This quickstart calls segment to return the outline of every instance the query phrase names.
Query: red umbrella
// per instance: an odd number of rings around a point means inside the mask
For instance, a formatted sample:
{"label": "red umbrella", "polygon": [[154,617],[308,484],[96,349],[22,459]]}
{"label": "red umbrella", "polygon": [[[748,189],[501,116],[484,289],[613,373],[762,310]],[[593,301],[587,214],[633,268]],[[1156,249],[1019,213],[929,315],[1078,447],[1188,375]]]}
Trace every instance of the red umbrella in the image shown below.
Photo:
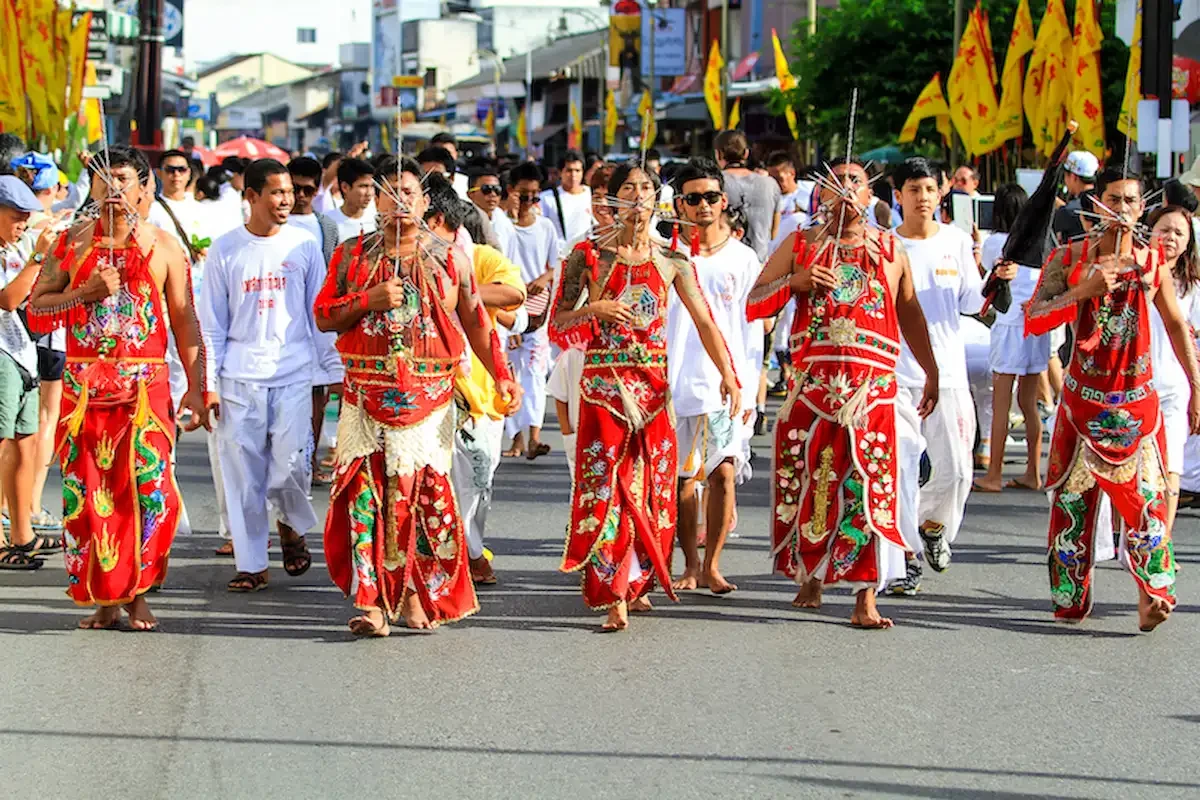
{"label": "red umbrella", "polygon": [[220,160],[232,156],[252,160],[271,158],[286,164],[290,159],[290,155],[282,149],[270,143],[258,139],[242,136],[221,144],[213,152]]}
{"label": "red umbrella", "polygon": [[196,145],[192,148],[194,153],[205,167],[209,167],[219,165],[221,161],[220,157],[216,155],[213,151],[201,146]]}

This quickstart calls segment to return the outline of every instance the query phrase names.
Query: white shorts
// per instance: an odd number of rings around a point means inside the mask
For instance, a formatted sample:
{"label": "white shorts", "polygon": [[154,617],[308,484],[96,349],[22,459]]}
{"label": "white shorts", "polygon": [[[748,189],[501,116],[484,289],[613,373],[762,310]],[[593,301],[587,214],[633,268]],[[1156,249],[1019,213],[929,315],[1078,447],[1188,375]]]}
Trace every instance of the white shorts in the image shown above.
{"label": "white shorts", "polygon": [[1160,393],[1159,397],[1167,451],[1164,455],[1168,472],[1182,474],[1184,469],[1185,449],[1189,436],[1188,415],[1188,397],[1186,393],[1170,392]]}
{"label": "white shorts", "polygon": [[676,429],[679,457],[679,478],[707,477],[727,458],[733,461],[735,472],[740,474],[746,457],[745,443],[740,420],[731,420],[727,409],[723,409],[706,415],[701,415],[679,418]]}
{"label": "white shorts", "polygon": [[992,373],[1022,376],[1035,375],[1047,369],[1051,353],[1051,334],[1025,337],[1021,326],[1013,325],[995,325],[991,330],[991,338],[989,356],[989,365]]}
{"label": "white shorts", "polygon": [[582,374],[585,358],[585,352],[576,348],[571,348],[562,352],[556,360],[550,374],[547,385],[547,394],[560,402],[566,403],[569,409],[569,421],[573,431],[578,425]]}
{"label": "white shorts", "polygon": [[1066,343],[1067,337],[1066,326],[1060,326],[1048,333],[1050,346],[1050,353],[1051,357],[1058,357],[1058,352]]}

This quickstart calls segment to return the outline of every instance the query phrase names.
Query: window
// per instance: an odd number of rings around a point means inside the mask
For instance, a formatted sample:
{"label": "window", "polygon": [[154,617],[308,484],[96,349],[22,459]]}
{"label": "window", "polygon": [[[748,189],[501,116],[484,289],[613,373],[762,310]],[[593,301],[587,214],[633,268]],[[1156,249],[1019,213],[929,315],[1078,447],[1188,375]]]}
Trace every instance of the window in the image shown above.
{"label": "window", "polygon": [[316,43],[316,28],[297,28],[297,39],[298,43]]}

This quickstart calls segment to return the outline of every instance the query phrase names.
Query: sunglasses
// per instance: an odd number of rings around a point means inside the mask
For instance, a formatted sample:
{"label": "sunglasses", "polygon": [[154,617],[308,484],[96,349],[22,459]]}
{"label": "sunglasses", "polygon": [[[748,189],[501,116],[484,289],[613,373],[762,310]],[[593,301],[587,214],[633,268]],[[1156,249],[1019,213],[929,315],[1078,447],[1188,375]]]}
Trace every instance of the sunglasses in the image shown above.
{"label": "sunglasses", "polygon": [[722,199],[723,195],[721,192],[713,191],[707,192],[694,192],[684,195],[683,198],[689,206],[698,206],[702,200],[706,202],[711,206],[715,205]]}
{"label": "sunglasses", "polygon": [[315,196],[318,187],[314,186],[294,185],[293,188],[295,194],[305,196]]}
{"label": "sunglasses", "polygon": [[522,202],[534,202],[539,199],[539,195],[536,193],[518,193],[518,199]]}
{"label": "sunglasses", "polygon": [[502,194],[502,188],[498,185],[489,184],[474,187],[469,191],[474,192],[478,192],[484,195],[494,195],[498,196]]}
{"label": "sunglasses", "polygon": [[166,166],[162,168],[165,173],[172,174],[178,174],[191,172],[190,167],[181,165],[176,165],[174,166]]}

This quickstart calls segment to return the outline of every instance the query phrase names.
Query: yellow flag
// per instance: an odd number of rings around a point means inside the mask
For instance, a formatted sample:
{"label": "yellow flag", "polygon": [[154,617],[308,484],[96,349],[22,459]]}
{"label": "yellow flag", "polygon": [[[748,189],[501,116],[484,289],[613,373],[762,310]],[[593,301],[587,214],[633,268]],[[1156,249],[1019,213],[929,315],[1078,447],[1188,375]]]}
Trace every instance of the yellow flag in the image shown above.
{"label": "yellow flag", "polygon": [[604,121],[603,141],[605,149],[611,149],[615,141],[615,136],[619,120],[619,115],[614,92],[610,89],[606,94]]}
{"label": "yellow flag", "polygon": [[1096,7],[1092,0],[1079,0],[1076,7],[1075,18],[1074,56],[1075,64],[1069,116],[1080,124],[1073,140],[1082,148],[1103,159],[1106,147],[1099,62],[1100,47],[1103,37],[1096,12]]}
{"label": "yellow flag", "polygon": [[730,111],[727,127],[728,130],[736,130],[740,123],[741,113],[740,102],[741,98],[736,98]]}
{"label": "yellow flag", "polygon": [[723,104],[722,81],[722,73],[725,63],[722,57],[718,40],[714,39],[709,54],[704,80],[704,92],[705,100],[713,122],[714,130],[720,131],[725,129],[725,117]]}
{"label": "yellow flag", "polygon": [[[794,88],[797,83],[791,73],[778,36],[775,29],[772,28],[772,38],[775,61],[776,74],[780,84],[781,91],[786,92]],[[793,139],[799,139],[799,127],[795,109],[789,104],[785,109],[785,116]]]}
{"label": "yellow flag", "polygon": [[70,66],[71,8],[57,7],[53,10],[51,35],[54,60],[48,67],[48,107],[51,127],[47,135],[50,148],[59,148],[65,146],[67,109],[67,94]]}
{"label": "yellow flag", "polygon": [[22,76],[21,48],[15,44],[21,40],[15,6],[8,0],[0,0],[0,41],[5,42],[4,46],[0,48],[0,132],[16,133],[25,139],[27,133],[26,95]]}
{"label": "yellow flag", "polygon": [[642,150],[653,147],[657,134],[657,127],[655,114],[649,90],[645,90],[639,102],[638,109],[639,117],[642,121]]}
{"label": "yellow flag", "polygon": [[1020,0],[1016,13],[1004,64],[1001,82],[1002,91],[995,129],[995,142],[999,144],[1022,136],[1024,129],[1022,102],[1023,70],[1022,60],[1034,47],[1034,31],[1028,0]]}
{"label": "yellow flag", "polygon": [[[89,144],[99,141],[103,136],[101,101],[95,97],[84,100],[84,115],[86,123],[86,139]],[[95,86],[97,82],[95,62],[86,60],[84,86]],[[382,128],[386,131],[386,125]]]}
{"label": "yellow flag", "polygon": [[382,148],[385,153],[391,151],[390,137],[391,123],[389,122],[383,122],[380,127],[381,141]]}
{"label": "yellow flag", "polygon": [[978,1],[969,21],[974,27],[975,42],[979,49],[979,53],[972,66],[972,88],[973,108],[971,148],[975,155],[983,155],[996,149],[1000,143],[995,137],[995,126],[998,104],[995,91],[996,73],[994,54],[991,48],[991,36],[987,17]]}
{"label": "yellow flag", "polygon": [[935,74],[921,92],[907,118],[898,139],[900,143],[914,141],[920,121],[931,117],[935,118],[937,128],[948,145],[951,133],[949,108],[946,102],[941,86],[940,74]]}
{"label": "yellow flag", "polygon": [[488,112],[485,118],[484,125],[488,137],[494,138],[496,133],[495,112],[494,107],[489,107]]}
{"label": "yellow flag", "polygon": [[1132,37],[1123,98],[1117,124],[1118,129],[1128,137],[1136,136],[1137,118],[1137,104],[1142,99],[1141,90],[1142,21],[1143,3],[1139,0],[1136,7],[1134,28]]}
{"label": "yellow flag", "polygon": [[1063,0],[1048,0],[1047,7],[1035,45],[1035,53],[1042,48],[1044,53],[1044,68],[1042,76],[1041,106],[1038,116],[1039,126],[1033,130],[1035,143],[1045,155],[1050,155],[1065,129],[1067,107],[1072,83],[1073,47],[1070,27],[1067,22]]}
{"label": "yellow flag", "polygon": [[568,147],[571,149],[581,149],[583,146],[583,128],[578,105],[573,101],[569,101],[569,114],[570,122],[568,132]]}
{"label": "yellow flag", "polygon": [[70,87],[66,110],[68,118],[79,112],[85,78],[87,58],[87,44],[92,12],[86,12],[77,20],[70,33],[69,52],[69,79]]}
{"label": "yellow flag", "polygon": [[948,83],[950,116],[969,155],[977,155],[988,152],[996,146],[991,142],[997,106],[994,87],[989,76],[988,58],[983,16],[978,5],[971,13],[959,45]]}
{"label": "yellow flag", "polygon": [[528,134],[527,107],[522,108],[518,116],[516,137],[518,146],[524,149],[528,149]]}
{"label": "yellow flag", "polygon": [[53,137],[53,123],[51,119],[50,82],[55,61],[54,52],[54,24],[55,0],[14,0],[18,3],[21,25],[21,36],[20,41],[25,70],[27,96],[30,102],[34,136]]}

